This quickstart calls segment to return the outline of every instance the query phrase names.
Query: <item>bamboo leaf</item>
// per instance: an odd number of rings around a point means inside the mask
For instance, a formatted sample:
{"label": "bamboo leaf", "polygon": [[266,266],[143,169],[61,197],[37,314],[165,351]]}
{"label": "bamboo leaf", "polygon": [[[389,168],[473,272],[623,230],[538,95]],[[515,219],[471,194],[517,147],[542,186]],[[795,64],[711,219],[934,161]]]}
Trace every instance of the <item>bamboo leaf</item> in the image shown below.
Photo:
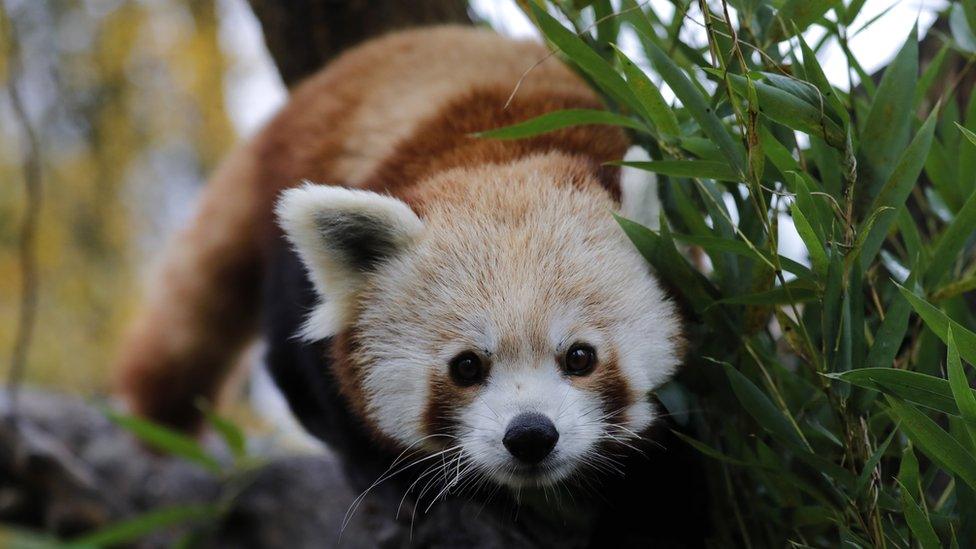
{"label": "bamboo leaf", "polygon": [[[918,51],[917,26],[913,28],[903,46],[891,64],[886,68],[877,92],[873,94],[873,100],[860,137],[859,165],[866,195],[873,196],[884,182],[888,180],[908,142],[911,124],[914,114],[913,108],[918,69]],[[926,155],[929,147],[925,147]]]}
{"label": "bamboo leaf", "polygon": [[[698,246],[710,252],[726,252],[758,260],[769,265],[775,265],[773,257],[768,251],[754,248],[742,241],[729,238],[701,236],[694,235],[674,234],[672,238],[682,243]],[[813,273],[803,265],[783,256],[778,256],[778,260],[785,271],[792,273],[801,279],[814,279]]]}
{"label": "bamboo leaf", "polygon": [[665,134],[672,136],[679,136],[681,132],[674,112],[664,99],[659,89],[637,65],[615,46],[613,46],[620,62],[627,80],[641,107],[641,114],[658,130]]}
{"label": "bamboo leaf", "polygon": [[104,547],[130,544],[139,540],[152,533],[165,528],[192,521],[214,520],[218,515],[219,511],[216,505],[199,504],[197,505],[184,505],[156,510],[119,523],[110,525],[100,530],[73,540],[70,546],[81,547]]}
{"label": "bamboo leaf", "polygon": [[704,455],[723,462],[739,466],[754,467],[759,465],[730,457],[707,445],[680,432],[672,430],[673,433],[680,439],[685,442]]}
{"label": "bamboo leaf", "polygon": [[969,385],[955,341],[951,325],[946,338],[948,347],[947,362],[948,378],[952,393],[972,442],[972,447],[976,449],[976,395]]}
{"label": "bamboo leaf", "polygon": [[819,19],[831,8],[839,4],[839,0],[787,0],[774,15],[767,32],[769,40],[776,42],[792,37],[798,31],[802,32]]}
{"label": "bamboo leaf", "polygon": [[[843,150],[846,139],[844,131],[821,110],[802,99],[783,90],[761,82],[754,82],[760,107],[760,112],[767,117],[790,128],[823,138],[830,146]],[[729,74],[729,78],[733,88],[738,94],[745,96],[748,81],[744,76]]]}
{"label": "bamboo leaf", "polygon": [[947,471],[955,475],[971,487],[976,487],[976,457],[971,454],[954,438],[936,424],[933,420],[910,404],[904,403],[891,397],[887,397],[893,415],[901,421],[901,429],[931,460]]}
{"label": "bamboo leaf", "polygon": [[947,41],[940,49],[934,58],[928,64],[916,86],[914,104],[918,105],[927,97],[931,87],[942,70],[947,55],[951,48],[951,46]]}
{"label": "bamboo leaf", "polygon": [[801,211],[797,203],[795,201],[791,208],[791,214],[793,218],[795,227],[798,233],[806,246],[811,263],[815,272],[821,277],[825,277],[827,272],[828,265],[828,261],[823,244],[819,240],[815,231],[812,226]]}
{"label": "bamboo leaf", "polygon": [[177,456],[197,464],[213,473],[220,473],[221,469],[220,463],[206,452],[198,442],[187,436],[166,427],[138,417],[122,414],[109,410],[105,413],[112,421],[152,447],[171,455]]}
{"label": "bamboo leaf", "polygon": [[227,419],[221,416],[206,401],[202,401],[197,402],[197,406],[204,414],[207,421],[221,437],[231,452],[235,459],[239,460],[246,457],[246,437],[238,426]]}
{"label": "bamboo leaf", "polygon": [[929,288],[939,283],[955,262],[968,241],[976,231],[976,192],[973,192],[965,202],[952,221],[939,238],[933,251],[925,273],[925,286]]}
{"label": "bamboo leaf", "polygon": [[733,167],[744,174],[745,166],[745,154],[741,143],[735,140],[713,110],[700,91],[666,53],[650,40],[645,43],[651,61],[655,68],[705,133],[719,148]]}
{"label": "bamboo leaf", "polygon": [[910,529],[923,549],[941,549],[941,544],[934,530],[924,509],[915,499],[915,494],[921,494],[919,479],[918,463],[910,446],[904,450],[898,480],[902,487],[901,493],[902,507],[905,517]]}
{"label": "bamboo leaf", "polygon": [[905,202],[922,171],[932,142],[937,118],[937,110],[933,110],[904,153],[894,170],[870,207],[870,211],[878,211],[882,208],[891,208],[880,212],[868,233],[861,251],[863,264],[868,264],[874,259],[896,216],[898,211]]}
{"label": "bamboo leaf", "polygon": [[647,132],[647,128],[640,123],[630,118],[606,111],[586,109],[567,109],[548,113],[508,126],[475,133],[475,137],[507,140],[524,138],[542,134],[573,126],[588,125],[611,125],[627,127],[639,131]]}
{"label": "bamboo leaf", "polygon": [[765,394],[740,372],[727,363],[722,363],[734,393],[743,407],[757,422],[761,426],[778,439],[789,444],[808,449],[809,445],[793,422],[788,419],[781,410],[775,407]]}
{"label": "bamboo leaf", "polygon": [[[894,294],[885,314],[884,320],[876,332],[874,342],[865,361],[865,368],[890,368],[893,364],[899,350],[902,344],[908,327],[910,315],[912,308],[910,302],[898,292]],[[905,282],[911,286],[916,283],[914,271]]]}
{"label": "bamboo leaf", "polygon": [[956,125],[967,139],[973,144],[976,145],[976,133],[972,132],[972,131],[956,122]]}
{"label": "bamboo leaf", "polygon": [[832,112],[841,117],[842,122],[846,125],[849,125],[850,121],[848,112],[839,98],[836,91],[829,82],[821,66],[818,61],[815,53],[809,47],[801,34],[797,36],[801,49],[803,57],[803,67],[808,79],[815,85],[820,92],[825,101],[831,108]]}
{"label": "bamboo leaf", "polygon": [[694,178],[712,179],[720,181],[735,182],[741,181],[739,175],[726,163],[703,160],[663,160],[659,161],[610,162],[610,164],[630,167],[657,173],[671,177]]}
{"label": "bamboo leaf", "polygon": [[959,353],[962,358],[971,364],[976,364],[976,334],[970,331],[951,319],[943,312],[923,299],[901,286],[897,287],[921,317],[930,330],[945,342],[951,324]]}
{"label": "bamboo leaf", "polygon": [[791,287],[789,284],[785,286],[778,286],[766,291],[742,295],[738,295],[721,299],[718,303],[741,305],[774,305],[809,302],[819,299],[819,293],[813,289],[801,287]]}
{"label": "bamboo leaf", "polygon": [[861,473],[858,478],[857,484],[854,493],[854,499],[860,496],[868,485],[875,469],[898,432],[895,428],[888,436],[875,450],[864,465]]}
{"label": "bamboo leaf", "polygon": [[824,374],[828,377],[862,387],[879,391],[885,394],[916,403],[934,410],[954,415],[959,413],[948,380],[912,371],[895,369],[890,368],[860,368],[838,373]]}
{"label": "bamboo leaf", "polygon": [[629,106],[632,110],[640,112],[640,105],[635,96],[622,77],[598,54],[591,48],[577,35],[560,24],[557,20],[547,13],[545,9],[534,2],[528,2],[535,20],[543,35],[575,64],[592,78],[599,85],[602,90],[619,102]]}
{"label": "bamboo leaf", "polygon": [[[655,269],[661,277],[674,287],[679,289],[696,311],[703,311],[710,307],[714,300],[711,296],[711,291],[701,274],[691,268],[683,257],[674,249],[673,240],[655,232],[640,224],[620,216],[613,216],[638,250]],[[662,233],[666,226],[662,224]]]}

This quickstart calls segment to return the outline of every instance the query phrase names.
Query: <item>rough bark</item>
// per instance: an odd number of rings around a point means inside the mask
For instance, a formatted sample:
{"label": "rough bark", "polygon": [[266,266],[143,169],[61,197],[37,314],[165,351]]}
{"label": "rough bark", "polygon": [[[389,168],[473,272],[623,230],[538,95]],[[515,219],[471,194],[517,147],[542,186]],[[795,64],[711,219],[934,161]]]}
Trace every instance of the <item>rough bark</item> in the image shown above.
{"label": "rough bark", "polygon": [[417,26],[445,23],[470,23],[466,0],[248,0],[261,23],[266,43],[285,83],[290,87],[319,68],[342,51],[365,40],[394,30]]}

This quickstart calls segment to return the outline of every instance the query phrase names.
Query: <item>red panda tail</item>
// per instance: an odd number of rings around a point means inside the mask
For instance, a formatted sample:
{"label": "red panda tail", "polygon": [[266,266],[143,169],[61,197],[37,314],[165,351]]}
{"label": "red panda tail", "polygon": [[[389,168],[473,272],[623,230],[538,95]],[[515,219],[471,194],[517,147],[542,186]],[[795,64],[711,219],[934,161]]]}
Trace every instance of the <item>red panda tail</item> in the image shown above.
{"label": "red panda tail", "polygon": [[264,268],[264,244],[268,236],[273,195],[262,187],[253,145],[239,149],[227,159],[204,189],[196,215],[188,227],[172,240],[150,284],[147,299],[122,345],[115,367],[116,386],[132,412],[183,430],[194,430],[199,426],[200,414],[195,400],[202,398],[214,401],[242,350],[255,334],[259,313],[261,284]]}

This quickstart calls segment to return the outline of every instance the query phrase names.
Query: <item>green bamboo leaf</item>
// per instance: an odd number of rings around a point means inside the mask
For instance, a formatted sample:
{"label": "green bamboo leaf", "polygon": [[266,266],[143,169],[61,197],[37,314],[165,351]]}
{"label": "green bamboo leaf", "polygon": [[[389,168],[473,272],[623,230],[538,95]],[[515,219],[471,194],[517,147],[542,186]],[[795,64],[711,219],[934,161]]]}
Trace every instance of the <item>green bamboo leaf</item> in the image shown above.
{"label": "green bamboo leaf", "polygon": [[839,4],[839,0],[787,0],[774,15],[767,32],[767,38],[775,43],[791,37],[799,31],[803,31],[819,19],[830,9]]}
{"label": "green bamboo leaf", "polygon": [[932,332],[945,341],[950,325],[953,330],[957,347],[961,357],[971,364],[976,364],[976,334],[951,319],[943,312],[920,297],[899,285],[899,289]]}
{"label": "green bamboo leaf", "polygon": [[885,217],[891,222],[896,218],[896,212],[894,207],[882,206],[872,212],[868,219],[863,222],[857,233],[856,239],[850,250],[846,255],[845,260],[848,266],[852,265],[854,261],[858,259],[866,241],[872,235],[871,231],[873,227],[884,214],[889,214]]}
{"label": "green bamboo leaf", "polygon": [[957,182],[955,151],[951,153],[936,136],[933,140],[930,152],[925,165],[925,172],[933,184],[939,196],[943,201],[951,206],[954,211],[960,207],[962,201]]}
{"label": "green bamboo leaf", "polygon": [[[873,26],[878,21],[883,18],[892,11],[893,8],[897,7],[897,4],[892,4],[883,10],[878,12],[860,26],[853,32],[848,34],[847,40],[848,44],[855,37]],[[832,30],[837,27],[833,26]]]}
{"label": "green bamboo leaf", "polygon": [[850,25],[857,17],[864,5],[866,0],[852,0],[848,6],[844,9],[844,17],[843,19],[846,25]]}
{"label": "green bamboo leaf", "polygon": [[[677,234],[672,237],[677,241],[686,244],[698,246],[710,252],[726,252],[758,260],[770,266],[776,265],[770,252],[751,247],[743,241],[730,238]],[[777,259],[784,270],[793,274],[802,279],[814,279],[813,273],[803,265],[780,255]]]}
{"label": "green bamboo leaf", "polygon": [[827,272],[828,264],[825,248],[818,238],[816,232],[801,211],[795,201],[791,208],[791,214],[793,218],[795,228],[806,246],[814,272],[820,277],[825,277]]}
{"label": "green bamboo leaf", "polygon": [[914,104],[918,105],[928,97],[929,91],[941,72],[948,53],[951,49],[951,44],[947,42],[940,49],[934,58],[930,61],[919,80],[916,86]]}
{"label": "green bamboo leaf", "polygon": [[976,396],[970,386],[956,345],[951,325],[947,334],[947,345],[948,349],[947,360],[948,379],[952,394],[958,407],[974,448],[976,448]]}
{"label": "green bamboo leaf", "polygon": [[[912,308],[910,303],[898,292],[893,295],[890,303],[887,308],[884,320],[876,332],[874,342],[865,360],[865,368],[891,368],[904,339],[908,327],[910,315]],[[916,283],[916,277],[913,271],[904,283],[913,287]]]}
{"label": "green bamboo leaf", "polygon": [[621,216],[614,215],[615,219],[638,250],[644,257],[648,263],[654,264],[660,247],[660,236],[647,227]]}
{"label": "green bamboo leaf", "polygon": [[630,167],[657,173],[671,177],[694,178],[712,179],[720,181],[735,182],[741,181],[739,176],[727,163],[702,160],[662,160],[660,161],[628,161],[612,162],[608,164]]}
{"label": "green bamboo leaf", "polygon": [[857,499],[868,485],[875,469],[898,432],[897,429],[893,429],[886,439],[878,446],[863,466],[862,471],[858,478],[854,494],[852,499]]}
{"label": "green bamboo leaf", "polygon": [[533,2],[528,2],[537,25],[544,36],[582,70],[590,76],[602,90],[619,102],[628,106],[633,110],[639,112],[641,107],[635,96],[624,80],[609,63],[591,48],[577,35],[563,26],[542,7]]}
{"label": "green bamboo leaf", "polygon": [[760,131],[760,137],[764,152],[773,164],[781,173],[785,174],[789,172],[799,172],[801,169],[800,165],[790,152],[769,130],[766,125],[762,125]]}
{"label": "green bamboo leaf", "polygon": [[71,547],[105,547],[129,544],[136,542],[148,535],[161,529],[189,522],[197,522],[217,519],[220,511],[216,505],[208,504],[199,504],[195,505],[183,505],[156,510],[119,523],[113,524],[90,534],[85,535],[70,542]]}
{"label": "green bamboo leaf", "polygon": [[965,137],[974,145],[976,145],[976,133],[961,125],[957,122],[955,122],[956,125]]}
{"label": "green bamboo leaf", "polygon": [[627,127],[639,131],[648,132],[647,128],[640,123],[630,118],[606,111],[592,109],[567,109],[548,113],[508,126],[475,133],[475,137],[507,140],[524,138],[542,134],[573,126],[588,125],[611,125]]}
{"label": "green bamboo leaf", "polygon": [[760,465],[755,463],[751,463],[728,456],[703,443],[677,431],[671,430],[675,435],[682,440],[704,455],[723,462],[738,466],[755,467],[760,467]]}
{"label": "green bamboo leaf", "polygon": [[939,283],[955,262],[968,241],[976,231],[976,192],[973,192],[965,202],[952,221],[939,238],[934,249],[925,274],[925,286],[929,288]]}
{"label": "green bamboo leaf", "polygon": [[728,363],[720,362],[724,368],[734,393],[743,407],[757,422],[761,426],[782,442],[809,450],[809,445],[796,425],[795,421],[791,421],[781,410],[776,407],[762,391],[740,372]]}
{"label": "green bamboo leaf", "polygon": [[636,64],[614,45],[614,49],[622,66],[626,78],[642,109],[640,113],[657,129],[663,133],[672,136],[680,136],[680,130],[676,116],[661,94],[660,90]]}
{"label": "green bamboo leaf", "polygon": [[869,211],[878,211],[882,208],[891,208],[880,213],[870,229],[861,249],[862,264],[869,264],[873,261],[897,215],[897,211],[902,207],[921,173],[931,145],[937,120],[937,110],[933,110],[901,157],[896,167],[874,200]]}
{"label": "green bamboo leaf", "polygon": [[221,437],[229,449],[236,460],[246,457],[246,438],[240,428],[232,422],[218,414],[209,403],[204,400],[197,401],[197,406],[204,414],[207,421],[210,425]]}
{"label": "green bamboo leaf", "polygon": [[948,472],[952,473],[971,487],[976,487],[976,457],[971,454],[954,438],[941,428],[933,420],[913,406],[888,396],[887,398],[892,414],[901,421],[901,429],[930,459]]}
{"label": "green bamboo leaf", "polygon": [[662,233],[659,234],[636,222],[614,214],[615,219],[638,250],[664,280],[677,289],[686,297],[694,310],[699,312],[704,311],[711,306],[714,300],[711,295],[714,291],[703,276],[689,266],[687,262],[675,248],[669,232],[665,236],[666,224],[662,224]]}
{"label": "green bamboo leaf", "polygon": [[[846,140],[846,135],[839,125],[827,116],[825,112],[797,96],[783,90],[761,82],[755,82],[761,113],[767,117],[790,128],[823,138],[830,146],[843,150]],[[728,77],[733,88],[736,92],[744,97],[746,93],[748,82],[746,78],[739,75],[729,74]]]}
{"label": "green bamboo leaf", "polygon": [[826,104],[830,106],[831,112],[838,116],[844,125],[848,125],[850,121],[848,112],[838,96],[836,91],[829,82],[822,68],[817,59],[816,55],[807,44],[802,35],[797,35],[803,57],[803,66],[806,74],[811,83],[815,85],[820,92]]}
{"label": "green bamboo leaf", "polygon": [[941,544],[934,530],[924,509],[916,500],[914,494],[920,494],[918,463],[910,446],[904,449],[898,481],[902,487],[901,494],[902,508],[907,522],[911,531],[923,549],[941,549]]}
{"label": "green bamboo leaf", "polygon": [[596,40],[604,48],[616,41],[619,33],[620,21],[615,15],[613,7],[610,0],[592,0],[588,2],[593,6],[597,35]]}
{"label": "green bamboo leaf", "polygon": [[741,143],[735,140],[715,113],[701,92],[667,54],[651,41],[645,43],[652,64],[686,109],[698,123],[702,130],[719,148],[733,167],[744,174],[745,168],[745,154]]}
{"label": "green bamboo leaf", "polygon": [[903,489],[901,492],[902,508],[907,523],[912,533],[915,537],[922,549],[940,549],[942,545],[934,529],[929,520],[913,496]]}
{"label": "green bamboo leaf", "polygon": [[918,68],[918,50],[917,27],[913,27],[911,33],[892,63],[886,68],[877,92],[873,96],[873,101],[860,136],[859,166],[866,196],[874,196],[883,183],[888,179],[908,143],[911,125],[914,114],[914,91],[916,87]]}
{"label": "green bamboo leaf", "polygon": [[800,78],[762,71],[757,74],[753,72],[753,76],[761,76],[763,81],[768,85],[780,90],[801,100],[818,110],[822,107],[827,108],[825,99],[817,87],[811,83],[798,79]]}
{"label": "green bamboo leaf", "polygon": [[904,489],[912,494],[921,494],[922,490],[919,466],[917,458],[912,448],[912,444],[910,443],[902,450],[902,457],[899,464],[898,479]]}
{"label": "green bamboo leaf", "polygon": [[937,302],[953,298],[976,289],[976,273],[959,280],[948,283],[933,292],[931,297],[932,301]]}
{"label": "green bamboo leaf", "polygon": [[899,210],[896,222],[897,228],[905,243],[909,258],[914,262],[921,264],[927,264],[930,255],[930,251],[929,247],[923,244],[922,237],[917,225],[906,207],[903,205]]}
{"label": "green bamboo leaf", "polygon": [[738,305],[775,305],[810,302],[819,299],[819,292],[809,288],[801,287],[793,287],[789,284],[782,286],[778,286],[769,290],[755,293],[734,296],[721,299],[718,303]]}
{"label": "green bamboo leaf", "polygon": [[197,441],[169,428],[135,416],[127,415],[108,410],[105,413],[110,420],[131,433],[145,443],[156,449],[171,455],[177,456],[197,464],[213,473],[221,473],[220,463],[213,457],[207,453]]}
{"label": "green bamboo leaf", "polygon": [[859,368],[844,372],[823,374],[830,378],[846,382],[861,387],[871,389],[945,413],[956,415],[959,411],[952,394],[948,380],[917,372],[889,368]]}

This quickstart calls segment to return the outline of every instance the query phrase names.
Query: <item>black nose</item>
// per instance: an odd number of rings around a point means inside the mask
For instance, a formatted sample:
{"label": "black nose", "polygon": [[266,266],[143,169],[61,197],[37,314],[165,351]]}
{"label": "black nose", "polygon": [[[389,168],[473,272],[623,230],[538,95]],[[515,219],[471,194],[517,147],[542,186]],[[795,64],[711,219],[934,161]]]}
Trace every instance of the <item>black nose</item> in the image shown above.
{"label": "black nose", "polygon": [[537,413],[521,413],[510,421],[503,439],[503,444],[515,458],[527,464],[536,464],[543,460],[551,451],[557,442],[559,435],[553,423],[544,415]]}

